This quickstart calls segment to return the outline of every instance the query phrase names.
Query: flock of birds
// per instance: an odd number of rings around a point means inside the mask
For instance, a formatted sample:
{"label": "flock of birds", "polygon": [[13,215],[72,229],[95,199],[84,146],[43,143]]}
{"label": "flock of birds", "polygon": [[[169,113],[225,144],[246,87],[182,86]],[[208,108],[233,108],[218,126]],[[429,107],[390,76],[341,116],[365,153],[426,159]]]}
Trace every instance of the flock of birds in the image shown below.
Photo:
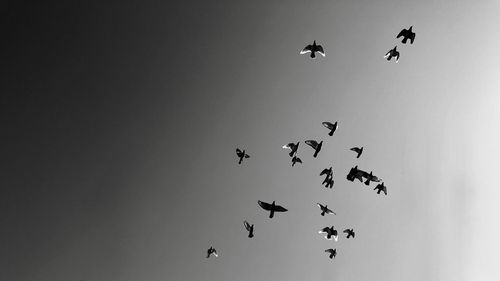
{"label": "flock of birds", "polygon": [[[387,196],[387,188],[381,178],[374,175],[372,171],[369,172],[359,169],[357,165],[352,167],[345,178],[353,183],[356,179],[368,186],[373,182],[378,183],[374,189],[379,195],[382,191]],[[269,218],[273,218],[276,212],[287,212],[288,210],[274,201],[270,203],[258,200],[258,204],[261,208],[269,213]],[[288,154],[291,159],[292,167],[299,163],[303,163],[300,157],[298,157],[298,152],[300,141],[288,143],[282,147],[291,151]],[[300,51],[300,54],[310,53],[310,59],[316,59],[316,53],[326,57],[323,47],[315,42],[308,45]],[[325,177],[322,183],[327,188],[333,188],[334,182],[333,166],[322,170],[319,175]],[[338,230],[333,226],[327,226],[318,231],[328,240],[338,241],[339,237]],[[403,37],[402,42],[405,45],[409,39],[412,45],[415,38],[415,34],[412,30],[412,25],[410,28],[401,30],[396,38]],[[312,158],[316,158],[322,149],[323,141],[310,140],[303,141],[314,150]],[[333,123],[324,121],[322,125],[329,130],[328,136],[333,136],[338,128],[338,122]],[[397,50],[397,45],[384,56],[389,62],[394,57],[397,64],[399,60],[400,54]],[[251,157],[245,150],[237,148],[236,152],[238,159],[238,164],[242,164],[243,160]],[[337,214],[326,205],[316,203],[321,212],[320,215],[323,216],[330,214],[336,215]],[[243,223],[245,228],[248,233],[248,238],[254,238],[254,225],[245,220]],[[337,256],[337,248],[328,248],[323,252],[327,253],[331,260]],[[355,232],[353,228],[347,228],[342,231],[346,234],[346,239],[355,238]],[[364,147],[353,147],[349,149],[356,153],[357,160],[363,153]],[[207,251],[207,258],[213,255],[218,258],[218,254],[215,248],[211,246]]]}

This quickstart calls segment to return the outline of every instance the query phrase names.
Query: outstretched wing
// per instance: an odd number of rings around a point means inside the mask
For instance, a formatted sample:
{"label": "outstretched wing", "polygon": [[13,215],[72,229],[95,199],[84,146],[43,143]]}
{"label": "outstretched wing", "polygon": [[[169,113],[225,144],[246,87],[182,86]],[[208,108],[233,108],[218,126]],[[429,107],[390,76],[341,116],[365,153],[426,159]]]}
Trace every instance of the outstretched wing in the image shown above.
{"label": "outstretched wing", "polygon": [[323,48],[321,45],[317,45],[317,49],[316,47],[317,52],[321,54],[321,55],[325,57],[326,56]]}
{"label": "outstretched wing", "polygon": [[389,57],[392,51],[393,50],[389,50],[385,55],[384,58],[385,58]]}
{"label": "outstretched wing", "polygon": [[320,174],[320,176],[325,175],[325,174],[328,175],[330,170],[326,168],[323,170],[322,171]]}
{"label": "outstretched wing", "polygon": [[402,29],[404,30],[401,30],[399,34],[398,33],[397,38],[399,38],[403,36],[403,37],[406,36],[406,35],[408,31],[407,29]]}
{"label": "outstretched wing", "polygon": [[298,157],[294,156],[293,160],[294,158],[295,160],[293,161],[300,163],[302,163],[302,160]]}
{"label": "outstretched wing", "polygon": [[275,205],[274,211],[277,212],[284,212],[288,211],[287,209],[281,206],[277,205]]}
{"label": "outstretched wing", "polygon": [[305,48],[300,51],[300,54],[304,54],[312,51],[312,45],[307,45]]}
{"label": "outstretched wing", "polygon": [[327,128],[331,130],[332,128],[333,130],[334,125],[332,123],[328,122],[322,122],[322,125]]}
{"label": "outstretched wing", "polygon": [[283,144],[282,148],[292,150],[292,145],[295,145],[292,143],[288,143],[290,144],[284,145]]}
{"label": "outstretched wing", "polygon": [[271,206],[273,205],[270,204],[259,200],[258,202],[259,206],[265,210],[269,211],[271,210]]}
{"label": "outstretched wing", "polygon": [[305,143],[312,147],[314,149],[316,149],[318,145],[318,143],[314,140],[306,140]]}
{"label": "outstretched wing", "polygon": [[336,214],[336,213],[331,210],[332,209],[326,208],[326,213],[331,214],[337,215]]}
{"label": "outstretched wing", "polygon": [[342,232],[348,234],[350,233],[350,230],[348,229],[346,229]]}
{"label": "outstretched wing", "polygon": [[247,154],[245,154],[244,156],[245,158],[249,158],[251,157]]}
{"label": "outstretched wing", "polygon": [[326,249],[325,252],[330,253],[330,254],[335,252],[334,251],[334,250],[330,248],[331,249]]}
{"label": "outstretched wing", "polygon": [[238,147],[236,150],[237,155],[239,156],[243,153],[242,152]]}
{"label": "outstretched wing", "polygon": [[395,55],[396,59],[395,57],[395,62],[398,63],[400,55],[400,53],[398,52],[396,52],[396,57]]}
{"label": "outstretched wing", "polygon": [[354,147],[349,150],[356,152],[357,153],[359,153],[359,149],[360,150],[358,147]]}
{"label": "outstretched wing", "polygon": [[251,227],[249,223],[245,220],[244,223],[244,225],[247,231],[250,231],[251,229]]}

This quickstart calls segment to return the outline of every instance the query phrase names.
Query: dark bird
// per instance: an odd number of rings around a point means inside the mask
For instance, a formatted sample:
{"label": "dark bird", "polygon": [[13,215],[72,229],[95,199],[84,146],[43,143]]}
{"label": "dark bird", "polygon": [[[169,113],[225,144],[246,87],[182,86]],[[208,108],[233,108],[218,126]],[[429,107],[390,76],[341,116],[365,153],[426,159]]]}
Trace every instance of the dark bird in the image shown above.
{"label": "dark bird", "polygon": [[292,167],[297,163],[302,163],[302,161],[299,157],[295,156],[293,156],[292,161]]}
{"label": "dark bird", "polygon": [[331,249],[326,249],[325,252],[330,254],[329,257],[331,259],[335,257],[336,257],[337,253],[336,249],[329,248]]}
{"label": "dark bird", "polygon": [[384,184],[383,181],[382,183],[377,185],[374,189],[375,190],[377,190],[377,194],[380,194],[380,192],[384,192],[385,195],[387,195],[387,188]]}
{"label": "dark bird", "polygon": [[298,143],[290,143],[286,145],[283,146],[284,149],[289,149],[290,151],[289,156],[292,157],[293,157],[294,154],[296,154],[298,149],[299,145],[300,142],[296,142]]}
{"label": "dark bird", "polygon": [[322,147],[323,142],[322,140],[319,144],[317,141],[313,140],[306,140],[305,143],[312,147],[315,151],[313,157],[316,158]]}
{"label": "dark bird", "polygon": [[300,54],[305,54],[310,52],[311,53],[310,58],[313,59],[317,56],[315,55],[316,51],[318,53],[325,57],[325,53],[323,48],[321,45],[317,45],[315,40],[311,46],[311,44],[307,45],[304,49],[301,50]]}
{"label": "dark bird", "polygon": [[338,241],[338,231],[334,229],[334,226],[330,227],[325,227],[317,233],[322,233],[326,234],[325,238],[328,240],[331,240],[332,238],[332,236],[335,241]]}
{"label": "dark bird", "polygon": [[326,214],[332,214],[336,215],[335,211],[334,213],[331,209],[329,209],[327,205],[323,205],[319,203],[317,203],[318,206],[321,210],[321,216],[324,216]]}
{"label": "dark bird", "polygon": [[244,224],[244,225],[247,231],[249,232],[248,237],[250,238],[254,237],[254,227],[253,223],[251,226],[245,219]]}
{"label": "dark bird", "polygon": [[415,38],[415,34],[412,30],[412,26],[411,25],[409,29],[405,29],[401,30],[399,34],[398,33],[397,38],[403,37],[402,42],[403,44],[407,44],[406,43],[409,38],[411,40],[411,44],[413,44]]}
{"label": "dark bird", "polygon": [[381,179],[375,176],[374,176],[372,172],[370,172],[370,173],[366,175],[367,174],[363,175],[366,178],[365,185],[369,185],[371,181],[376,182],[380,182],[381,180]]}
{"label": "dark bird", "polygon": [[274,200],[272,204],[270,204],[259,200],[258,203],[260,207],[267,211],[271,211],[270,212],[269,218],[273,218],[275,212],[284,212],[288,211],[288,210],[281,206],[275,204],[275,202]]}
{"label": "dark bird", "polygon": [[322,122],[322,125],[330,130],[331,131],[327,134],[330,136],[333,136],[334,133],[338,127],[338,122],[336,122],[333,124],[329,122]]}
{"label": "dark bird", "polygon": [[358,159],[361,155],[363,151],[363,147],[359,148],[360,147],[354,147],[349,150],[353,151],[357,153],[357,157]]}
{"label": "dark bird", "polygon": [[355,236],[355,231],[354,233],[353,229],[345,229],[343,232],[347,234],[346,238],[349,239],[350,237],[354,238]]}
{"label": "dark bird", "polygon": [[395,62],[398,63],[400,55],[399,51],[397,51],[397,46],[394,47],[394,48],[388,51],[384,57],[385,58],[389,61],[394,57],[395,57]]}
{"label": "dark bird", "polygon": [[207,258],[211,257],[209,256],[211,255],[215,255],[213,256],[218,257],[217,251],[212,247],[210,247],[207,251]]}
{"label": "dark bird", "polygon": [[236,150],[236,151],[238,158],[239,156],[239,160],[238,164],[241,164],[243,160],[243,158],[247,158],[251,157],[247,154],[246,154],[245,150],[241,151],[238,147]]}

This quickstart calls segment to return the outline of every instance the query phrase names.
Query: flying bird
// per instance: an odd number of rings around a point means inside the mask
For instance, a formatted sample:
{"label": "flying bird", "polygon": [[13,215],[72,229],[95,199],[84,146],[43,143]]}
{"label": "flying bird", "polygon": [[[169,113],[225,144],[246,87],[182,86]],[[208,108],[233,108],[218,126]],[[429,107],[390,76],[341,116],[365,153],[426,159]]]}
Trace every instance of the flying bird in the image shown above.
{"label": "flying bird", "polygon": [[259,200],[258,203],[260,207],[267,211],[271,211],[270,212],[269,218],[273,218],[275,212],[284,212],[288,211],[287,209],[279,205],[276,205],[274,200],[272,204],[270,204]]}
{"label": "flying bird", "polygon": [[286,145],[283,146],[284,149],[289,149],[290,151],[289,156],[292,157],[293,157],[294,154],[296,154],[298,149],[299,145],[300,142],[296,142],[298,143],[290,143]]}
{"label": "flying bird", "polygon": [[292,161],[292,167],[297,163],[302,163],[302,161],[299,157],[295,156],[293,156]]}
{"label": "flying bird", "polygon": [[245,150],[242,151],[238,148],[237,147],[236,152],[237,156],[239,157],[239,161],[238,164],[241,164],[243,160],[243,158],[247,158],[251,157],[247,154],[246,154]]}
{"label": "flying bird", "polygon": [[383,183],[377,185],[374,189],[375,190],[377,190],[377,194],[381,194],[379,193],[382,192],[386,195],[387,195],[387,188],[384,184],[384,182],[381,182]]}
{"label": "flying bird", "polygon": [[331,249],[326,249],[325,252],[330,254],[329,257],[331,259],[335,257],[336,257],[337,253],[337,250],[335,249],[329,248]]}
{"label": "flying bird", "polygon": [[212,247],[210,247],[207,251],[207,258],[211,257],[209,256],[211,255],[215,255],[213,256],[218,257],[217,251]]}
{"label": "flying bird", "polygon": [[335,211],[334,213],[331,209],[329,209],[327,205],[323,205],[319,203],[317,203],[317,204],[321,211],[321,216],[324,216],[326,214],[332,214],[336,215]]}
{"label": "flying bird", "polygon": [[249,232],[248,237],[250,238],[254,237],[254,227],[253,223],[251,226],[245,219],[244,224],[244,225],[247,231]]}
{"label": "flying bird", "polygon": [[334,229],[334,226],[330,227],[325,227],[317,233],[322,233],[326,234],[325,238],[328,240],[331,240],[332,238],[332,236],[335,241],[338,241],[338,231]]}
{"label": "flying bird", "polygon": [[375,177],[371,171],[368,175],[364,175],[365,179],[366,177],[365,185],[369,185],[371,181],[375,182],[379,182],[382,180],[376,176]]}
{"label": "flying bird", "polygon": [[310,58],[313,59],[317,56],[315,55],[316,51],[318,53],[325,57],[325,53],[323,48],[321,45],[317,45],[315,39],[312,45],[311,44],[307,45],[304,49],[301,50],[300,54],[305,54],[310,52]]}
{"label": "flying bird", "polygon": [[322,140],[319,144],[317,141],[313,140],[306,140],[305,143],[312,147],[315,151],[313,157],[316,158],[321,149],[323,142]]}
{"label": "flying bird", "polygon": [[412,30],[412,26],[411,25],[409,29],[405,29],[401,30],[399,34],[398,33],[397,38],[403,37],[402,42],[403,44],[407,44],[406,43],[409,38],[412,45],[413,43],[415,38],[415,34]]}
{"label": "flying bird", "polygon": [[331,131],[328,134],[329,136],[333,136],[334,133],[338,127],[338,122],[333,123],[333,124],[329,122],[325,122],[327,121],[323,122],[322,121],[322,125]]}
{"label": "flying bird", "polygon": [[399,51],[397,51],[397,46],[394,47],[394,48],[388,51],[384,57],[385,58],[389,61],[394,57],[395,57],[395,62],[398,63],[400,55]]}
{"label": "flying bird", "polygon": [[354,238],[355,236],[355,231],[354,233],[353,229],[345,229],[343,232],[347,234],[346,238],[349,239],[350,237]]}
{"label": "flying bird", "polygon": [[361,155],[363,151],[363,147],[359,148],[360,147],[354,147],[349,150],[356,152],[357,153],[357,157],[355,158],[359,158]]}

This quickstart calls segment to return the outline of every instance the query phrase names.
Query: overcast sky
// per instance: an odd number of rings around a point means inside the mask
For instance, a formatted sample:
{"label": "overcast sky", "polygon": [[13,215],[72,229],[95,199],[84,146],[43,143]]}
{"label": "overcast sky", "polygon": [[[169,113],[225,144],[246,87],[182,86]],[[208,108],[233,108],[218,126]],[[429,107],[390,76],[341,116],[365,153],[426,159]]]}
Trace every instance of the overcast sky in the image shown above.
{"label": "overcast sky", "polygon": [[[101,1],[33,3],[13,0],[3,5],[2,17],[7,27],[2,39],[0,120],[2,131],[0,193],[0,279],[15,281],[104,281],[357,280],[500,280],[499,255],[500,247],[498,161],[500,154],[500,71],[499,0],[461,1],[354,1],[192,1],[120,1],[111,5]],[[361,183],[346,181],[345,176],[354,164],[383,178],[388,189],[388,196],[379,195]],[[304,163],[291,168],[284,143],[309,139],[324,140],[323,149],[315,160],[312,149],[302,143],[298,152]],[[316,231],[332,224],[338,229],[355,228],[356,239],[327,241]],[[257,204],[257,200],[276,201],[290,210],[271,219]],[[298,52],[314,40],[323,45],[327,55],[312,61]],[[334,167],[335,183],[333,190],[322,188],[319,172],[330,165]],[[412,24],[417,35],[413,45],[402,45],[394,36]],[[384,60],[384,54],[396,45],[402,56],[398,64]],[[339,121],[339,130],[330,138],[321,121]],[[320,217],[317,202],[330,206],[338,215]],[[243,219],[255,224],[255,237],[249,240],[243,226]],[[236,147],[245,149],[252,157],[237,165]],[[214,245],[220,257],[206,259],[206,249]],[[329,260],[323,249],[338,248],[336,260]],[[358,160],[349,147],[364,146],[364,153]]]}

